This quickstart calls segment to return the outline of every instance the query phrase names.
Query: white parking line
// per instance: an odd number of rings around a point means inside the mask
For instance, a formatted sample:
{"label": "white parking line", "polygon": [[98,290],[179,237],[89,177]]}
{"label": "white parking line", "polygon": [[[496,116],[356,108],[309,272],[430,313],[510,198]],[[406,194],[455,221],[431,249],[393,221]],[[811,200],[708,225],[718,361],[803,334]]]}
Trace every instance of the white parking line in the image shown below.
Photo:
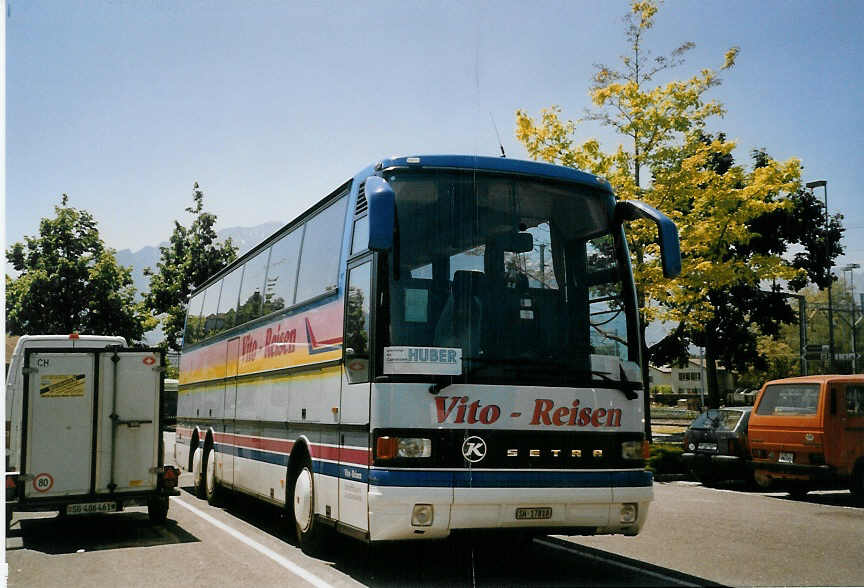
{"label": "white parking line", "polygon": [[331,588],[331,585],[311,573],[270,549],[248,537],[204,512],[178,498],[173,497],[172,502],[181,506],[247,545],[266,556],[287,570],[311,584],[319,588]]}

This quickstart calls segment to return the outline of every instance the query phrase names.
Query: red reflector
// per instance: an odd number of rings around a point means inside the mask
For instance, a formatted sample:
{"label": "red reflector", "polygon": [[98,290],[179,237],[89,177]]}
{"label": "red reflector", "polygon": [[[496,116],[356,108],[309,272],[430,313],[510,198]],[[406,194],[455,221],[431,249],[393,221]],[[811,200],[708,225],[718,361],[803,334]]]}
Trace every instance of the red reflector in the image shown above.
{"label": "red reflector", "polygon": [[377,459],[393,459],[396,455],[398,444],[398,438],[388,437],[379,437],[377,441],[376,452]]}
{"label": "red reflector", "polygon": [[13,476],[7,476],[6,479],[6,488],[8,489],[17,487],[16,486],[16,478]]}
{"label": "red reflector", "polygon": [[77,340],[80,337],[78,333],[76,332],[74,332],[69,335],[69,339]]}
{"label": "red reflector", "polygon": [[164,472],[164,477],[166,480],[171,479],[176,479],[177,475],[177,471],[173,468],[166,468]]}

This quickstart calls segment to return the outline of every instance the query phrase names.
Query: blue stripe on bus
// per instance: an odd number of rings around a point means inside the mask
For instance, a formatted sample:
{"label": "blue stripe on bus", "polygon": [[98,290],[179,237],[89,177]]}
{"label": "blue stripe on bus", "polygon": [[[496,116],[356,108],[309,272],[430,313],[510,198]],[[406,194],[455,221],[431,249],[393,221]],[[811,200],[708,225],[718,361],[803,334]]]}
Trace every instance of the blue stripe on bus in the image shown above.
{"label": "blue stripe on bus", "polygon": [[401,470],[371,470],[369,474],[369,483],[378,486],[478,488],[580,488],[627,487],[650,487],[653,482],[652,473],[645,471],[580,472],[576,471],[565,472],[557,471],[447,471]]}

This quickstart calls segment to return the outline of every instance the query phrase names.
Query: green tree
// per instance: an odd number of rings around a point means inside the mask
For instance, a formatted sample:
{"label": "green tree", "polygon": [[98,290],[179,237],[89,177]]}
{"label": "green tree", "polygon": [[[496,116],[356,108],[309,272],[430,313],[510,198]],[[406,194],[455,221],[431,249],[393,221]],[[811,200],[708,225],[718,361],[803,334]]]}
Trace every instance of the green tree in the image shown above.
{"label": "green tree", "polygon": [[96,220],[91,213],[68,206],[68,196],[63,194],[60,206],[55,206],[55,217],[41,219],[38,237],[25,237],[25,243],[17,242],[6,251],[7,260],[19,275],[15,280],[6,275],[6,326],[10,334],[78,333],[123,336],[130,342],[140,342],[145,331],[155,325],[140,303],[134,303],[135,292],[129,268],[118,265],[112,249],[106,248],[99,234]]}
{"label": "green tree", "polygon": [[[778,360],[778,344],[769,344],[764,338],[775,339],[780,336],[781,327],[799,322],[794,309],[798,303],[783,291],[784,285],[794,292],[812,283],[827,287],[828,280],[825,259],[825,240],[826,228],[824,207],[811,192],[799,190],[791,194],[774,194],[769,199],[784,205],[749,220],[745,241],[730,243],[723,255],[746,265],[771,256],[784,256],[798,272],[790,281],[767,285],[757,280],[742,280],[723,288],[709,288],[707,298],[713,309],[712,316],[702,323],[682,322],[662,341],[651,349],[651,360],[658,364],[683,362],[687,358],[689,345],[694,344],[705,349],[707,372],[711,404],[715,406],[720,402],[717,381],[717,360],[740,373],[773,371],[775,375],[791,368],[786,361]],[[841,223],[842,216],[838,215],[831,219],[827,230],[832,243],[831,260],[843,253],[840,241],[843,230]],[[718,155],[707,163],[715,174],[724,174],[734,167],[734,159],[728,154]],[[761,149],[753,152],[754,170],[770,164],[771,158]],[[703,137],[703,143],[711,144],[713,137]],[[793,257],[789,252],[793,247],[799,250]]]}
{"label": "green tree", "polygon": [[[579,144],[574,138],[577,122],[561,120],[558,106],[543,111],[537,121],[522,111],[517,111],[517,137],[534,158],[582,169],[606,177],[621,199],[639,198],[666,213],[678,224],[682,250],[682,273],[672,282],[663,279],[654,229],[646,222],[633,223],[627,235],[634,262],[638,301],[643,315],[643,330],[650,320],[662,319],[693,331],[714,317],[716,303],[711,300],[711,292],[721,292],[743,283],[796,279],[801,271],[778,255],[757,253],[743,258],[732,253],[752,238],[752,220],[790,205],[776,195],[797,191],[801,166],[795,158],[783,163],[770,160],[752,171],[731,164],[720,174],[713,163],[730,157],[735,145],[720,135],[706,140],[706,122],[725,113],[724,106],[707,98],[707,92],[720,83],[717,71],[705,68],[691,78],[662,84],[655,81],[659,74],[683,64],[683,55],[694,46],[686,42],[667,57],[650,58],[642,37],[652,28],[658,5],[652,1],[633,1],[625,22],[630,54],[622,57],[622,69],[599,65],[589,94],[595,107],[585,117],[611,127],[625,140],[614,152],[604,152],[595,138]],[[728,50],[719,72],[733,67],[739,49]],[[647,363],[642,368],[647,387]]]}
{"label": "green tree", "polygon": [[177,220],[168,245],[160,247],[160,259],[155,272],[148,267],[144,274],[150,276],[149,292],[145,295],[144,304],[161,322],[165,337],[165,346],[176,351],[180,351],[188,298],[193,289],[230,263],[236,258],[236,249],[229,240],[223,243],[219,243],[214,227],[217,216],[203,210],[203,192],[196,181],[193,187],[193,205],[185,210],[195,217],[188,229]]}

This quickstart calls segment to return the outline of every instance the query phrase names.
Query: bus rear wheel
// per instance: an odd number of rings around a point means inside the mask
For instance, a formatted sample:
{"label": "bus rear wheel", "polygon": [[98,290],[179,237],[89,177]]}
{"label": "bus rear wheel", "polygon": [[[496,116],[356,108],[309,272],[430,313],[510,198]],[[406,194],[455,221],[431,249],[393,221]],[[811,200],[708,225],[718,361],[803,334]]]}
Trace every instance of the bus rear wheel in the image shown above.
{"label": "bus rear wheel", "polygon": [[295,527],[298,542],[302,550],[308,554],[319,553],[323,545],[323,540],[321,524],[316,520],[315,511],[314,479],[312,472],[311,463],[307,462],[296,473],[293,483],[293,490],[292,503]]}
{"label": "bus rear wheel", "polygon": [[203,486],[203,474],[202,470],[203,452],[203,447],[197,447],[194,451],[192,458],[192,473],[194,494],[200,498],[204,498],[202,486]]}
{"label": "bus rear wheel", "polygon": [[216,466],[215,452],[212,447],[208,449],[204,462],[203,483],[203,490],[204,496],[210,505],[214,506],[218,505],[220,498],[220,488],[215,474]]}

